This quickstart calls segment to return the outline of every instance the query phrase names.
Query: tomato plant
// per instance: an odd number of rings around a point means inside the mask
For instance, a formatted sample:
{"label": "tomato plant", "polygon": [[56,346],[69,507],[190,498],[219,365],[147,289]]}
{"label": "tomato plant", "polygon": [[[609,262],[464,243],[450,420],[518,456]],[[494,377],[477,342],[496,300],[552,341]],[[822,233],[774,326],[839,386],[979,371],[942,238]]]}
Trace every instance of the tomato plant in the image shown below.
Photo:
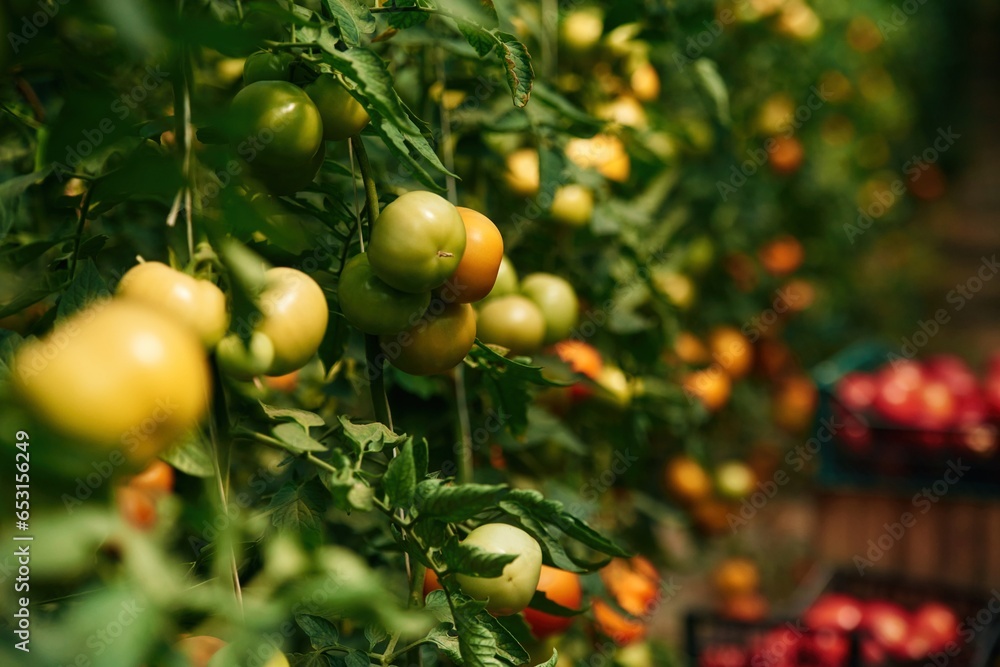
{"label": "tomato plant", "polygon": [[546,331],[546,323],[542,312],[534,302],[523,296],[513,294],[490,299],[479,312],[476,319],[478,337],[485,343],[495,344],[507,348],[516,354],[529,354],[536,351],[541,347]]}
{"label": "tomato plant", "polygon": [[476,337],[476,316],[470,304],[446,304],[435,300],[416,324],[395,336],[381,336],[381,343],[385,356],[396,368],[415,375],[433,375],[449,371],[462,361],[472,348]]}
{"label": "tomato plant", "polygon": [[454,291],[457,303],[470,303],[481,300],[491,293],[495,285],[503,256],[503,239],[495,224],[484,215],[474,210],[463,207],[457,207],[465,228],[466,244],[460,262],[448,282],[449,291]]}
{"label": "tomato plant", "polygon": [[[545,594],[546,598],[566,608],[574,610],[580,607],[583,597],[582,587],[578,575],[574,573],[543,565],[541,569],[537,590]],[[526,608],[524,612],[525,619],[531,629],[533,635],[540,639],[563,633],[573,624],[574,620],[573,616],[558,616],[538,611],[532,608]]]}
{"label": "tomato plant", "polygon": [[417,323],[429,305],[431,297],[430,292],[415,293],[401,291],[389,286],[376,276],[365,253],[360,253],[349,260],[341,273],[338,289],[338,299],[343,314],[351,324],[366,333],[380,335],[395,334]]}
{"label": "tomato plant", "polygon": [[247,85],[260,81],[289,81],[291,74],[291,66],[295,59],[291,53],[285,52],[274,53],[268,52],[258,52],[247,57],[243,69],[243,84]]}
{"label": "tomato plant", "polygon": [[358,135],[370,121],[370,116],[364,108],[333,75],[321,75],[317,80],[305,87],[305,91],[315,104],[322,118],[324,139],[331,141],[339,141]]}
{"label": "tomato plant", "polygon": [[521,292],[537,304],[546,321],[544,343],[554,343],[569,336],[578,322],[579,314],[579,306],[575,290],[566,280],[558,276],[545,273],[537,273],[526,276],[521,282]]}
{"label": "tomato plant", "polygon": [[305,365],[315,354],[325,334],[328,320],[328,306],[322,289],[310,276],[296,269],[285,267],[277,267],[268,270],[265,276],[265,288],[258,300],[263,318],[255,330],[270,339],[274,348],[274,357],[266,372],[270,375],[279,375],[288,373]]}
{"label": "tomato plant", "polygon": [[474,547],[491,554],[513,555],[514,559],[503,567],[501,576],[495,577],[472,576],[459,573],[455,576],[462,591],[474,599],[487,601],[487,610],[497,615],[508,615],[516,613],[527,607],[538,585],[542,560],[542,552],[536,540],[523,530],[507,524],[485,524],[474,529],[461,543],[467,547]]}

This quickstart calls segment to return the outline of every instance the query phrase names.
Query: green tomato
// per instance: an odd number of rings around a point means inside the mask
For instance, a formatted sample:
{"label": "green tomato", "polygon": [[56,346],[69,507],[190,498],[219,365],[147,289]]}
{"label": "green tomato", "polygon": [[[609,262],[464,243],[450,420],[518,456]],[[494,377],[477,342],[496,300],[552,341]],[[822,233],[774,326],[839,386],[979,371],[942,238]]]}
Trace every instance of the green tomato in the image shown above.
{"label": "green tomato", "polygon": [[266,375],[284,375],[305,365],[316,353],[324,337],[328,321],[328,307],[322,288],[308,275],[296,269],[285,267],[277,267],[268,270],[265,275],[266,286],[257,303],[264,318],[254,329],[270,338],[274,346],[274,359]]}
{"label": "green tomato", "polygon": [[477,320],[477,335],[482,342],[507,347],[513,354],[529,354],[539,349],[545,336],[546,324],[543,314],[534,302],[523,296],[512,294],[492,299],[486,303],[479,312]]}
{"label": "green tomato", "polygon": [[324,133],[324,138],[329,141],[339,141],[358,135],[371,120],[366,110],[333,75],[321,75],[317,80],[305,87],[305,91],[317,106],[322,117]]}
{"label": "green tomato", "polygon": [[486,299],[512,294],[518,294],[518,278],[515,267],[507,255],[503,255],[494,286],[487,296]]}
{"label": "green tomato", "polygon": [[256,376],[264,374],[268,371],[274,361],[275,349],[273,343],[269,337],[255,330],[251,335],[248,346],[237,334],[226,335],[218,344],[216,348],[216,356],[220,370],[226,374],[236,379],[246,381]]}
{"label": "green tomato", "polygon": [[341,310],[350,324],[367,334],[382,335],[395,334],[417,323],[430,303],[430,292],[416,293],[403,292],[388,285],[376,276],[370,265],[367,253],[360,253],[349,260],[342,271],[338,288],[338,294]]}
{"label": "green tomato", "polygon": [[573,287],[563,278],[547,273],[535,273],[526,277],[521,284],[522,293],[537,304],[545,318],[546,324],[545,344],[554,343],[569,336],[577,324],[579,315],[579,304]]}
{"label": "green tomato", "polygon": [[550,211],[553,220],[565,225],[577,227],[585,225],[590,222],[594,207],[594,198],[593,191],[585,186],[577,184],[569,184],[560,187],[555,191]]}
{"label": "green tomato", "polygon": [[477,547],[491,553],[506,554],[517,554],[515,560],[505,566],[501,577],[489,578],[459,574],[455,575],[462,592],[477,600],[488,600],[486,610],[495,615],[511,615],[523,610],[530,602],[538,585],[542,562],[542,553],[539,545],[533,537],[520,528],[506,524],[493,523],[481,525],[472,531],[463,541],[464,545]]}
{"label": "green tomato", "polygon": [[447,372],[461,362],[475,344],[476,334],[476,320],[473,307],[469,304],[445,303],[436,299],[428,308],[423,317],[416,325],[393,336],[382,336],[380,340],[386,358],[397,368],[412,375],[433,375]]}
{"label": "green tomato", "polygon": [[391,286],[403,291],[417,293],[426,292],[442,285],[457,269],[466,246],[466,234],[465,225],[456,207],[440,196],[426,191],[415,191],[404,194],[384,208],[372,229],[368,252],[369,261],[377,276]]}
{"label": "green tomato", "polygon": [[291,66],[295,59],[291,53],[285,52],[276,53],[266,52],[258,52],[249,56],[244,63],[243,78],[244,86],[259,81],[290,81]]}
{"label": "green tomato", "polygon": [[316,106],[304,91],[291,83],[280,81],[257,81],[246,86],[235,95],[230,108],[230,134],[233,150],[260,174],[290,169],[301,169],[302,165],[313,160],[323,140],[322,119]]}

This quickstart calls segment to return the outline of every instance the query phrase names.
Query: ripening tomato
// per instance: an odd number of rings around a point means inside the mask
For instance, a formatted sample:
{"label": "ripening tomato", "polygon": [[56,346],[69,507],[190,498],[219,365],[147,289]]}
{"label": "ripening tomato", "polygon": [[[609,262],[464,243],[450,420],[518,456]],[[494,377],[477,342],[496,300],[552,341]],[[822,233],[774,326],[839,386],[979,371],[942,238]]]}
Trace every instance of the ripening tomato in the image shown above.
{"label": "ripening tomato", "polygon": [[718,367],[709,368],[695,371],[686,374],[682,382],[683,391],[689,396],[697,399],[704,405],[706,409],[713,412],[722,408],[728,401],[731,391],[731,381],[729,376]]}
{"label": "ripening tomato", "polygon": [[213,655],[226,646],[226,642],[216,637],[203,635],[187,637],[174,644],[174,650],[181,654],[187,660],[188,667],[207,667]]}
{"label": "ripening tomato", "polygon": [[225,295],[215,284],[205,280],[200,280],[159,262],[144,262],[133,267],[124,274],[116,289],[116,295],[121,298],[132,299],[148,304],[193,331],[207,348],[215,346],[226,332],[229,322]]}
{"label": "ripening tomato", "polygon": [[238,380],[248,381],[254,377],[266,373],[274,362],[275,352],[274,344],[268,336],[257,331],[253,331],[248,342],[244,342],[237,334],[230,334],[223,338],[216,347],[216,358],[220,370],[225,374]]}
{"label": "ripening tomato", "polygon": [[144,470],[130,479],[128,483],[131,487],[143,490],[155,494],[167,494],[172,492],[174,484],[174,472],[172,466],[161,460],[155,460]]}
{"label": "ripening tomato", "polygon": [[660,78],[656,69],[649,61],[644,61],[631,72],[629,83],[633,93],[637,99],[646,102],[652,101],[659,97],[661,86]]}
{"label": "ripening tomato", "polygon": [[82,310],[58,324],[48,336],[22,345],[14,359],[14,385],[21,399],[39,418],[77,443],[98,452],[117,448],[135,466],[144,466],[178,437],[198,423],[208,407],[211,381],[205,353],[195,333],[136,300],[114,300]]}
{"label": "ripening tomato", "polygon": [[566,339],[555,344],[554,349],[559,358],[570,365],[572,372],[584,375],[592,380],[596,380],[600,376],[604,363],[601,353],[593,346],[580,340]]}
{"label": "ripening tomato", "polygon": [[673,350],[679,360],[684,363],[694,365],[706,363],[710,360],[710,353],[706,345],[696,336],[692,333],[687,331],[680,331],[675,339]]}
{"label": "ripening tomato", "polygon": [[397,290],[378,278],[370,265],[367,253],[358,253],[346,263],[340,277],[338,294],[341,310],[350,324],[367,334],[380,335],[395,334],[417,323],[430,303],[430,292],[414,293]]}
{"label": "ripening tomato", "polygon": [[708,498],[712,492],[712,482],[707,472],[696,460],[686,456],[679,456],[670,460],[664,469],[665,487],[680,502],[693,504]]}
{"label": "ripening tomato", "polygon": [[458,266],[446,283],[446,287],[458,303],[471,303],[482,299],[489,295],[495,284],[503,257],[503,239],[495,224],[483,214],[465,207],[457,207],[465,227],[466,245]]}
{"label": "ripening tomato", "polygon": [[582,169],[595,169],[607,179],[618,182],[624,182],[628,180],[630,172],[630,159],[620,138],[609,134],[598,134],[591,138],[574,138],[568,141],[565,148],[566,157]]}
{"label": "ripening tomato", "polygon": [[248,85],[238,92],[231,102],[229,127],[232,146],[236,153],[248,162],[255,173],[265,180],[268,175],[280,174],[284,170],[297,169],[314,158],[323,141],[323,125],[319,110],[303,90],[286,81],[258,81]]}
{"label": "ripening tomato", "polygon": [[626,616],[615,609],[607,602],[601,599],[595,599],[592,604],[592,609],[595,627],[599,633],[609,638],[616,644],[620,646],[625,646],[641,640],[646,636],[646,625],[642,620]]}
{"label": "ripening tomato", "polygon": [[[537,590],[544,593],[549,600],[569,609],[579,609],[583,595],[579,575],[542,564]],[[545,613],[529,607],[524,610],[524,616],[534,636],[539,639],[544,639],[550,636],[563,633],[573,624],[575,617],[563,617]]]}
{"label": "ripening tomato", "polygon": [[295,59],[294,54],[284,51],[279,53],[263,52],[258,52],[249,56],[244,63],[243,76],[244,86],[259,81],[289,81],[291,76],[291,66]]}
{"label": "ripening tomato", "polygon": [[413,327],[393,336],[381,336],[381,345],[386,357],[396,368],[414,375],[431,375],[447,372],[461,362],[474,345],[476,336],[476,315],[470,304],[445,304],[440,301],[432,301],[423,318]]}
{"label": "ripening tomato", "polygon": [[526,297],[514,294],[490,299],[480,310],[477,317],[477,334],[482,342],[501,346],[507,348],[514,354],[531,354],[541,347],[546,328],[545,318],[536,304]]}
{"label": "ripening tomato", "polygon": [[500,577],[478,577],[461,574],[455,575],[462,592],[477,600],[488,600],[486,610],[495,615],[511,615],[527,607],[539,583],[542,555],[538,542],[529,534],[518,527],[506,524],[493,523],[478,526],[461,542],[465,545],[477,547],[491,553],[504,554],[517,554],[515,560],[505,566]]}
{"label": "ripening tomato", "polygon": [[115,490],[115,498],[121,517],[130,525],[139,530],[146,531],[151,529],[155,526],[157,518],[156,503],[154,495],[148,491],[130,486],[123,486]]}
{"label": "ripening tomato", "polygon": [[572,10],[564,16],[560,28],[560,43],[576,53],[588,50],[597,44],[604,32],[604,12],[600,7],[588,6]]}
{"label": "ripening tomato", "polygon": [[800,241],[792,235],[786,234],[773,239],[761,247],[758,251],[758,257],[765,270],[773,276],[784,276],[792,273],[800,267],[804,259],[804,250]]}
{"label": "ripening tomato", "polygon": [[440,196],[427,191],[414,191],[402,195],[383,209],[372,228],[370,242],[367,248],[369,263],[379,278],[398,290],[417,293],[429,291],[442,285],[459,267],[466,245],[466,228],[461,215],[455,206]]}
{"label": "ripening tomato", "polygon": [[496,280],[492,289],[486,297],[491,298],[513,294],[517,294],[519,289],[519,280],[514,266],[510,259],[505,255],[503,255],[498,272]]}
{"label": "ripening tomato", "polygon": [[274,346],[274,359],[265,374],[272,375],[282,375],[302,367],[315,355],[324,337],[328,322],[328,307],[322,288],[308,275],[299,270],[287,267],[274,267],[265,273],[266,286],[259,299],[258,305],[264,318],[255,329],[269,338]]}
{"label": "ripening tomato", "polygon": [[716,590],[724,596],[752,593],[758,590],[760,583],[760,575],[757,565],[752,561],[746,558],[736,557],[725,558],[713,571],[713,583]]}
{"label": "ripening tomato", "polygon": [[358,135],[372,119],[362,105],[358,102],[335,76],[324,74],[303,89],[313,101],[322,117],[324,139],[330,141],[339,141]]}
{"label": "ripening tomato", "polygon": [[740,500],[753,492],[758,481],[755,473],[746,463],[736,460],[730,460],[719,465],[715,472],[715,485],[718,492],[721,497],[734,500]]}
{"label": "ripening tomato", "polygon": [[731,378],[736,379],[743,377],[751,370],[753,363],[753,348],[748,339],[736,328],[727,326],[720,326],[711,331],[708,338],[708,343],[713,359]]}
{"label": "ripening tomato", "polygon": [[538,150],[531,148],[521,148],[508,155],[506,162],[506,170],[504,177],[507,184],[514,194],[524,197],[532,197],[539,192],[540,184],[540,162]]}
{"label": "ripening tomato", "polygon": [[[253,664],[265,667],[289,667],[288,658],[275,646],[259,645],[244,651],[239,651],[230,643],[217,651],[208,662],[207,667],[233,667],[237,665],[246,665]],[[262,662],[260,653],[262,649],[269,650],[270,654],[266,661]]]}
{"label": "ripening tomato", "polygon": [[526,277],[521,284],[522,293],[537,304],[545,319],[546,328],[544,344],[554,343],[569,336],[577,324],[579,315],[579,306],[576,294],[571,284],[561,277],[546,273],[535,273]]}
{"label": "ripening tomato", "polygon": [[555,191],[550,209],[550,214],[555,221],[565,225],[577,227],[583,226],[590,222],[594,208],[594,198],[593,191],[588,187],[578,184],[569,184],[558,187]]}
{"label": "ripening tomato", "polygon": [[601,578],[609,592],[621,608],[635,617],[647,617],[660,596],[660,576],[654,565],[647,558],[640,556],[629,558],[615,558],[599,571]]}

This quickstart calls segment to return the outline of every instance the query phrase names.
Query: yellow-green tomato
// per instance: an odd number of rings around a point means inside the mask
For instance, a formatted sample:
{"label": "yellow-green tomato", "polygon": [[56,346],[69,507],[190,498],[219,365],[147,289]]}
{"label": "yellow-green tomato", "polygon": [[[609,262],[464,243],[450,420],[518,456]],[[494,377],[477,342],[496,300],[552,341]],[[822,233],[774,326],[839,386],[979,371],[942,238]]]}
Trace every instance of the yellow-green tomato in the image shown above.
{"label": "yellow-green tomato", "polygon": [[570,184],[559,187],[555,192],[550,210],[552,218],[559,223],[571,226],[582,226],[590,222],[594,207],[594,197],[591,189],[579,184]]}
{"label": "yellow-green tomato", "polygon": [[456,578],[463,593],[477,600],[488,600],[486,610],[495,615],[512,615],[522,610],[529,604],[538,584],[542,562],[541,548],[535,539],[522,529],[506,524],[492,523],[477,527],[463,540],[463,544],[480,548],[491,553],[516,554],[517,558],[505,566],[500,577],[488,578],[457,574]]}
{"label": "yellow-green tomato", "polygon": [[512,294],[517,294],[519,286],[516,270],[508,255],[503,255],[494,286],[487,296],[486,299]]}
{"label": "yellow-green tomato", "polygon": [[482,342],[507,347],[513,354],[529,354],[538,350],[541,346],[544,339],[546,328],[545,318],[535,303],[524,296],[512,294],[489,300],[479,311],[477,319],[477,335]]}
{"label": "yellow-green tomato", "polygon": [[446,303],[436,300],[431,303],[422,319],[414,326],[395,335],[381,337],[381,344],[386,357],[396,368],[414,375],[433,375],[449,371],[462,361],[474,345],[476,336],[476,317],[471,304]]}
{"label": "yellow-green tomato", "polygon": [[261,177],[266,173],[278,173],[286,169],[296,169],[313,159],[323,139],[323,126],[319,110],[303,90],[286,81],[257,81],[246,86],[237,93],[231,103],[228,129],[233,147],[237,154],[249,163],[256,174]]}
{"label": "yellow-green tomato", "polygon": [[197,279],[159,262],[144,262],[126,272],[117,286],[116,293],[119,298],[133,299],[148,304],[195,332],[205,346],[210,348],[216,345],[228,329],[229,321],[225,295],[214,283]]}
{"label": "yellow-green tomato", "polygon": [[430,292],[414,293],[400,291],[388,285],[376,276],[369,263],[367,253],[360,253],[349,260],[342,271],[338,288],[338,296],[341,310],[350,324],[367,334],[382,335],[395,334],[417,323],[430,303]]}
{"label": "yellow-green tomato", "polygon": [[270,369],[274,361],[275,350],[272,342],[268,336],[255,330],[246,344],[236,333],[225,336],[216,347],[216,357],[220,370],[231,377],[240,380],[247,381],[256,376],[264,374]]}
{"label": "yellow-green tomato", "polygon": [[370,116],[364,108],[333,75],[321,75],[317,80],[305,87],[305,91],[313,101],[319,110],[323,123],[324,139],[332,141],[339,141],[358,135],[370,121]]}
{"label": "yellow-green tomato", "polygon": [[14,359],[13,376],[16,395],[44,422],[67,436],[66,446],[86,448],[102,456],[116,449],[135,465],[144,466],[181,435],[198,424],[208,407],[211,381],[206,355],[198,337],[189,329],[137,300],[116,299],[90,307],[64,320],[46,337],[22,345]]}
{"label": "yellow-green tomato", "polygon": [[258,306],[263,316],[262,321],[254,329],[270,338],[274,348],[274,359],[266,375],[283,375],[302,367],[314,356],[325,335],[329,315],[327,303],[322,289],[313,278],[299,270],[287,267],[277,267],[268,270],[265,275],[266,286],[259,299]]}
{"label": "yellow-green tomato", "polygon": [[577,324],[579,315],[579,304],[573,287],[564,278],[546,273],[535,273],[526,277],[521,284],[522,293],[537,304],[545,318],[546,324],[545,344],[554,343],[569,336]]}
{"label": "yellow-green tomato", "polygon": [[466,246],[466,229],[461,216],[455,206],[440,196],[426,191],[414,191],[402,195],[383,209],[372,230],[368,250],[368,259],[377,276],[391,286],[403,291],[417,293],[429,291],[443,284],[457,270]]}

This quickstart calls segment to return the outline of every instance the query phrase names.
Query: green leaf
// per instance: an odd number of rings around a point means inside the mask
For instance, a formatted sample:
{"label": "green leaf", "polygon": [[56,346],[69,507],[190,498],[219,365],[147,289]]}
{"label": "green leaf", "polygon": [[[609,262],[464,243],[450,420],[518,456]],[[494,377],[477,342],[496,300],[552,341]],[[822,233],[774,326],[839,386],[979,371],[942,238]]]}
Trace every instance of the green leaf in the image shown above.
{"label": "green leaf", "polygon": [[364,634],[369,645],[369,649],[374,649],[379,644],[389,638],[389,635],[384,627],[369,624],[364,627]]}
{"label": "green leaf", "polygon": [[603,126],[605,122],[592,116],[575,105],[555,90],[542,81],[536,81],[531,92],[536,100],[554,109],[566,120],[595,129]]}
{"label": "green leaf", "polygon": [[213,477],[215,468],[213,462],[210,444],[198,430],[190,432],[181,440],[161,454],[161,458],[172,466],[189,475],[202,478]]}
{"label": "green leaf", "polygon": [[350,418],[345,415],[340,415],[339,420],[347,440],[357,446],[358,453],[369,452],[381,452],[385,446],[395,446],[407,436],[400,435],[393,432],[385,425],[379,422],[372,422],[364,424],[358,424],[351,422]]}
{"label": "green leaf", "polygon": [[514,359],[507,358],[477,339],[476,344],[467,357],[468,363],[484,372],[487,389],[500,411],[500,422],[516,434],[523,433],[528,423],[527,414],[531,399],[528,389],[529,385],[548,386],[566,386],[566,383],[558,382],[547,378],[543,375],[541,367],[533,366]]}
{"label": "green leaf", "polygon": [[550,659],[545,662],[538,665],[535,667],[555,667],[559,661],[559,655],[557,650],[553,648],[553,654]]}
{"label": "green leaf", "polygon": [[496,638],[488,625],[482,621],[481,615],[487,615],[484,603],[459,594],[452,597],[452,606],[462,663],[467,667],[507,667],[497,658],[498,648]]}
{"label": "green leaf", "polygon": [[[555,150],[549,145],[539,146],[539,166],[540,192],[547,193],[553,195],[561,184],[565,181],[563,177],[564,163],[564,152],[560,150]],[[548,205],[545,209],[546,214],[552,202],[552,197],[545,198]]]}
{"label": "green leaf", "polygon": [[309,614],[297,614],[295,617],[295,622],[309,638],[311,646],[315,649],[321,651],[325,649],[335,647],[339,645],[339,632],[337,628],[327,620],[323,618]]}
{"label": "green leaf", "polygon": [[[404,29],[424,24],[429,19],[430,14],[426,12],[391,12],[388,17],[388,22],[391,27],[398,29]],[[397,7],[415,7],[419,5],[416,0],[395,0],[393,4]]]}
{"label": "green leaf", "polygon": [[41,182],[51,173],[53,167],[50,165],[41,170],[31,173],[7,179],[0,186],[0,242],[6,237],[10,230],[15,217],[13,210],[19,203],[22,196],[31,186]]}
{"label": "green leaf", "polygon": [[322,417],[314,413],[303,410],[271,406],[259,401],[267,417],[273,420],[278,421],[289,419],[299,424],[304,428],[323,426],[325,422]]}
{"label": "green leaf", "polygon": [[[395,157],[401,161],[406,170],[424,186],[435,190],[442,191],[442,187],[438,184],[414,155],[410,142],[410,137],[402,132],[387,119],[380,117],[377,113],[373,113],[370,127],[376,132]],[[421,135],[419,140],[426,142]]]}
{"label": "green leaf", "polygon": [[494,50],[498,40],[489,32],[471,22],[460,19],[456,21],[458,28],[468,42],[476,51],[480,57],[484,57]]}
{"label": "green leaf", "polygon": [[271,512],[272,525],[295,532],[316,535],[320,532],[321,524],[321,498],[316,491],[316,487],[308,483],[299,486],[290,481],[284,484],[272,498],[268,508]]}
{"label": "green leaf", "polygon": [[583,573],[589,571],[579,566],[574,559],[569,556],[559,540],[555,538],[541,521],[533,515],[531,511],[522,507],[516,503],[501,501],[499,505],[500,509],[516,519],[518,524],[538,541],[544,553],[548,556],[548,560],[557,568],[576,573]]}
{"label": "green leaf", "polygon": [[351,649],[345,657],[345,667],[370,667],[371,663],[368,654],[362,651],[355,649]]}
{"label": "green leaf", "polygon": [[5,380],[10,377],[13,358],[17,347],[23,342],[23,338],[16,332],[0,329],[0,380]]}
{"label": "green leaf", "polygon": [[327,447],[314,439],[309,435],[305,427],[295,422],[287,422],[276,425],[272,429],[272,434],[277,439],[291,452],[295,454],[300,454],[306,452],[318,452],[327,451]]}
{"label": "green leaf", "polygon": [[342,40],[347,46],[358,46],[361,42],[361,36],[373,34],[376,29],[376,21],[369,9],[361,0],[323,0],[323,5],[326,9],[337,26]]}
{"label": "green leaf", "polygon": [[416,508],[421,518],[433,518],[453,522],[458,522],[467,520],[495,504],[511,490],[504,485],[465,484],[459,485],[446,485],[437,479],[420,482],[417,487]]}
{"label": "green leaf", "polygon": [[413,450],[415,475],[418,482],[426,477],[428,473],[429,459],[429,450],[427,440],[423,437],[413,443]]}
{"label": "green leaf", "polygon": [[501,41],[498,53],[505,67],[507,81],[512,93],[514,105],[518,107],[524,107],[527,103],[530,96],[534,75],[529,54],[525,46],[515,36],[508,33],[501,32],[497,33]]}
{"label": "green leaf", "polygon": [[456,538],[452,537],[444,546],[441,551],[441,555],[450,572],[475,576],[491,578],[500,577],[506,565],[514,561],[519,556],[515,554],[489,552],[478,547],[460,543]]}
{"label": "green leaf", "polygon": [[577,610],[563,606],[548,598],[544,592],[536,590],[529,605],[532,608],[551,615],[561,617],[573,617],[584,613],[586,608]]}
{"label": "green leaf", "polygon": [[110,292],[107,285],[98,272],[93,260],[88,259],[78,265],[77,274],[59,300],[57,312],[57,320],[61,320],[97,302],[110,297]]}
{"label": "green leaf", "polygon": [[727,88],[719,72],[715,62],[706,58],[700,58],[693,63],[694,70],[698,77],[698,81],[715,106],[715,112],[719,122],[726,126],[730,124],[729,96]]}
{"label": "green leaf", "polygon": [[417,481],[412,439],[408,438],[403,445],[398,454],[389,464],[383,479],[383,483],[390,502],[395,507],[408,507],[412,504],[416,489]]}
{"label": "green leaf", "polygon": [[613,556],[630,558],[631,554],[593,529],[580,519],[564,511],[562,503],[546,499],[537,491],[526,489],[512,490],[505,499],[505,503],[516,505],[528,510],[541,520],[556,526],[568,536],[595,550]]}
{"label": "green leaf", "polygon": [[109,235],[99,234],[82,241],[77,252],[78,259],[90,258],[96,256],[110,238]]}

